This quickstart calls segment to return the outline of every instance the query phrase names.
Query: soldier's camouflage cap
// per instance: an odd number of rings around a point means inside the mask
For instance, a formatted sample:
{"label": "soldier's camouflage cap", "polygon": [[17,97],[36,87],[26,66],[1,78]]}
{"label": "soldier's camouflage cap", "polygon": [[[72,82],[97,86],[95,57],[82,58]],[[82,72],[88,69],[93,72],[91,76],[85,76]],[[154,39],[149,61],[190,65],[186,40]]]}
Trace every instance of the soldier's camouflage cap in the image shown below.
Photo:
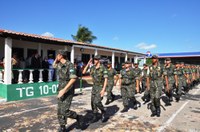
{"label": "soldier's camouflage cap", "polygon": [[158,59],[158,56],[156,55],[154,55],[150,58],[154,59]]}
{"label": "soldier's camouflage cap", "polygon": [[165,61],[171,61],[171,59],[170,58],[166,58]]}
{"label": "soldier's camouflage cap", "polygon": [[139,63],[134,63],[134,65],[139,65]]}
{"label": "soldier's camouflage cap", "polygon": [[147,66],[146,62],[145,64],[144,62],[143,66]]}
{"label": "soldier's camouflage cap", "polygon": [[130,61],[126,61],[125,64],[132,64]]}
{"label": "soldier's camouflage cap", "polygon": [[180,64],[184,64],[184,62],[180,62]]}
{"label": "soldier's camouflage cap", "polygon": [[95,61],[96,60],[100,60],[101,59],[100,55],[95,55],[97,56],[94,56]]}
{"label": "soldier's camouflage cap", "polygon": [[122,66],[126,64],[124,63],[122,63]]}
{"label": "soldier's camouflage cap", "polygon": [[63,50],[59,50],[58,53],[58,54],[63,55],[67,55],[67,51]]}

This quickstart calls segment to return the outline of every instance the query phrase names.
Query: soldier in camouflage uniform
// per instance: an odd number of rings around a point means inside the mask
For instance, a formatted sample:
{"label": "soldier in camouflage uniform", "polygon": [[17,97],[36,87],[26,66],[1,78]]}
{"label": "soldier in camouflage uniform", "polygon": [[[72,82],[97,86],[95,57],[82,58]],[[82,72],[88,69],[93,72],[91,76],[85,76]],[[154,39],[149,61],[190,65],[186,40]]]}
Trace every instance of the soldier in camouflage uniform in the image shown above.
{"label": "soldier in camouflage uniform", "polygon": [[163,85],[163,81],[162,77],[163,73],[163,67],[161,67],[158,61],[158,57],[155,55],[153,55],[152,58],[152,65],[149,66],[149,74],[147,76],[147,88],[150,89],[151,105],[151,113],[152,111],[151,117],[155,116],[159,117],[161,112],[160,107],[160,98],[162,90]]}
{"label": "soldier in camouflage uniform", "polygon": [[70,110],[70,108],[73,96],[74,96],[74,89],[73,84],[75,83],[77,76],[75,75],[75,71],[74,66],[71,62],[66,59],[65,60],[66,54],[66,52],[61,50],[56,57],[56,58],[53,64],[53,67],[57,69],[57,71],[59,78],[58,96],[58,107],[57,111],[58,119],[60,126],[60,127],[59,131],[63,132],[66,131],[65,125],[66,125],[67,118],[69,118],[76,119],[79,126],[80,128],[82,124],[81,125],[80,116],[76,114],[76,112]]}
{"label": "soldier in camouflage uniform", "polygon": [[[138,66],[139,64],[138,63],[134,63],[134,70],[136,76],[138,76],[134,79],[138,78],[137,79],[139,78],[139,81],[138,79],[140,85],[140,80],[142,71]],[[141,91],[142,92],[140,88],[135,90],[137,91],[135,92],[139,93]],[[134,81],[136,81],[135,79]]]}
{"label": "soldier in camouflage uniform", "polygon": [[180,64],[180,68],[182,72],[182,78],[181,82],[184,89],[184,92],[187,87],[186,81],[187,79],[186,70],[184,62],[181,62]]}
{"label": "soldier in camouflage uniform", "polygon": [[197,84],[199,84],[200,80],[200,66],[198,64],[197,66]]}
{"label": "soldier in camouflage uniform", "polygon": [[165,87],[166,85],[165,91],[166,95],[168,98],[168,99],[165,105],[168,106],[172,104],[170,102],[174,101],[173,100],[173,96],[172,92],[174,87],[175,81],[175,73],[174,75],[175,70],[175,66],[171,63],[171,59],[170,58],[166,58],[166,62],[167,64],[164,68],[164,72],[163,72],[166,84]]}
{"label": "soldier in camouflage uniform", "polygon": [[142,79],[142,86],[145,91],[144,92],[144,97],[143,95],[142,100],[146,103],[150,101],[150,93],[148,88],[147,90],[147,83],[146,85],[147,79],[147,75],[149,74],[149,70],[147,64],[143,64],[143,67],[141,75],[142,76],[141,81]]}
{"label": "soldier in camouflage uniform", "polygon": [[[119,74],[120,80],[120,84],[121,94],[123,102],[123,106],[124,106],[123,110],[120,112],[127,112],[129,109],[129,105],[128,107],[129,101],[129,99],[132,103],[133,101],[134,109],[137,109],[137,102],[134,95],[135,95],[135,87],[138,88],[139,88],[139,78],[135,79],[136,78],[136,75],[133,69],[132,71],[132,68],[130,68],[131,63],[127,61],[126,63],[125,61],[125,69],[122,69],[120,72],[120,76]],[[134,79],[135,80],[137,81],[135,83]]]}
{"label": "soldier in camouflage uniform", "polygon": [[175,68],[176,66],[175,70],[174,75],[175,73],[175,79],[176,93],[176,95],[177,93],[176,98],[177,103],[180,99],[182,91],[182,87],[184,87],[184,85],[185,85],[183,81],[184,81],[184,73],[181,68],[181,66],[179,62],[176,62]]}
{"label": "soldier in camouflage uniform", "polygon": [[[93,82],[93,86],[91,96],[91,105],[93,113],[93,120],[92,118],[91,123],[93,123],[97,121],[99,119],[97,118],[98,108],[101,112],[101,118],[102,122],[105,122],[106,120],[106,112],[103,105],[101,101],[102,101],[106,88],[108,79],[108,72],[106,68],[102,65],[100,63],[100,56],[98,55],[97,54],[94,58],[94,64],[90,69],[90,74],[92,78]],[[91,58],[86,66],[83,71],[83,74],[85,74],[87,70],[88,69],[90,64],[92,63],[92,59]]]}
{"label": "soldier in camouflage uniform", "polygon": [[[113,68],[112,67],[112,63],[110,61],[107,63],[108,77],[108,83],[106,88],[107,94],[107,100],[105,104],[106,105],[107,105],[112,102],[114,101],[114,97],[115,97],[112,92],[113,87],[116,86],[116,83],[118,79],[117,73],[115,69]],[[115,81],[115,78],[114,77],[116,76],[117,77]]]}

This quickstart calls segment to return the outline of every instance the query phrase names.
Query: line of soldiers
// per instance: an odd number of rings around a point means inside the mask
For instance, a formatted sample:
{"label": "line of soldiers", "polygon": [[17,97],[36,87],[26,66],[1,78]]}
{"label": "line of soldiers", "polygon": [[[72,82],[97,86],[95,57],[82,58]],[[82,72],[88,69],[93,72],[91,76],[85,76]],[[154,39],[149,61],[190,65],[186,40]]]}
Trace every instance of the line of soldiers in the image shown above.
{"label": "line of soldiers", "polygon": [[166,94],[167,99],[165,102],[165,106],[170,106],[172,101],[173,101],[173,97],[175,98],[176,102],[179,102],[181,95],[185,94],[195,86],[200,83],[200,66],[194,65],[184,64],[184,62],[177,62],[173,65],[170,58],[166,58],[164,66],[160,65],[158,61],[158,57],[154,55],[153,57],[152,55],[152,65],[148,66],[144,63],[144,67],[142,70],[142,79],[141,79],[143,88],[144,87],[146,87],[146,89],[142,98],[143,101],[147,102],[151,101],[151,106],[150,108],[152,112],[151,117],[152,115],[152,117],[157,115],[159,118],[161,112],[160,107],[160,98],[162,94],[162,92]]}
{"label": "line of soldiers", "polygon": [[[113,87],[115,86],[118,80],[124,107],[120,112],[127,112],[131,103],[134,110],[141,106],[141,105],[136,99],[134,94],[144,91],[144,96],[141,98],[146,102],[151,101],[151,105],[152,117],[157,115],[159,117],[161,112],[160,107],[160,99],[162,94],[162,90],[165,89],[165,92],[168,98],[167,105],[168,106],[172,100],[172,93],[175,88],[175,90],[177,95],[175,100],[179,101],[182,91],[182,86],[187,93],[191,87],[199,82],[199,76],[200,68],[195,66],[186,66],[186,68],[182,62],[181,64],[177,63],[175,67],[171,63],[170,59],[166,59],[166,63],[165,66],[161,66],[156,55],[152,56],[152,63],[150,66],[144,65],[144,68],[141,70],[136,62],[132,68],[132,63],[127,61],[122,67],[119,76],[117,73],[112,67],[111,62],[108,62],[107,66],[102,65],[100,62],[101,57],[98,55],[91,59],[90,59],[82,72],[84,75],[90,68],[90,74],[93,81],[93,85],[91,95],[91,106],[93,113],[93,117],[90,122],[91,123],[98,121],[98,109],[101,113],[101,121],[104,122],[108,119],[106,116],[106,110],[102,103],[102,100],[105,92],[107,92],[107,98],[105,106],[114,101],[115,96],[112,92]],[[66,51],[59,51],[57,56],[53,64],[53,67],[56,68],[59,76],[58,99],[58,118],[60,126],[59,131],[66,131],[65,127],[67,118],[72,118],[77,120],[78,128],[84,127],[83,122],[82,116],[77,114],[73,111],[70,110],[70,107],[74,93],[74,89],[73,85],[75,82],[77,77],[75,74],[75,70],[73,64],[66,59]],[[143,85],[140,88],[140,82]]]}

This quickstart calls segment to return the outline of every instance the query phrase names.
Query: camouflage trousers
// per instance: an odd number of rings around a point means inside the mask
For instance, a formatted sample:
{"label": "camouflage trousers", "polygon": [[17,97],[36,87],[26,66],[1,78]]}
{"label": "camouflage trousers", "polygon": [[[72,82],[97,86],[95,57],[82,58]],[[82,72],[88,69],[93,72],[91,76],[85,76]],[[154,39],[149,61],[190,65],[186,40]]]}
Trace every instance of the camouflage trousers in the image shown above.
{"label": "camouflage trousers", "polygon": [[123,102],[123,106],[126,107],[128,106],[129,102],[130,99],[134,99],[135,101],[135,88],[133,84],[129,85],[122,85],[121,88],[121,94]]}
{"label": "camouflage trousers", "polygon": [[177,93],[176,91],[177,95],[181,95],[182,91],[182,87],[186,87],[186,83],[184,79],[180,77],[178,80],[178,82]]}
{"label": "camouflage trousers", "polygon": [[151,109],[152,111],[156,111],[156,108],[160,106],[160,97],[162,93],[162,91],[163,83],[161,79],[157,80],[151,80],[150,85],[150,94],[151,102],[152,106],[151,104]]}
{"label": "camouflage trousers", "polygon": [[58,102],[57,112],[58,120],[60,125],[65,125],[67,122],[67,118],[69,118],[76,119],[77,117],[77,116],[76,112],[70,110],[70,108],[73,96],[74,96],[74,88],[71,88],[68,92],[63,95],[63,98],[62,96],[59,100],[58,98],[57,104]]}
{"label": "camouflage trousers", "polygon": [[107,96],[107,100],[112,100],[113,96],[112,90],[114,86],[114,82],[109,82],[106,88]]}
{"label": "camouflage trousers", "polygon": [[104,107],[101,101],[102,101],[103,97],[101,97],[100,93],[102,89],[103,86],[102,85],[96,86],[94,85],[92,89],[91,98],[91,105],[93,113],[97,113],[98,111],[98,109],[102,111],[104,111]]}

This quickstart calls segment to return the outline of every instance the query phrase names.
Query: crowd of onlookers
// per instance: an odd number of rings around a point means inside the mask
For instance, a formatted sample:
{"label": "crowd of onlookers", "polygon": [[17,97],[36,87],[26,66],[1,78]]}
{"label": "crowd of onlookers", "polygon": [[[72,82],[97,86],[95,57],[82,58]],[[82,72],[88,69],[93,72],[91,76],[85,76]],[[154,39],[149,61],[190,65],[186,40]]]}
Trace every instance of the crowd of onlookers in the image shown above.
{"label": "crowd of onlookers", "polygon": [[[22,78],[24,83],[27,83],[29,80],[30,69],[33,69],[33,80],[34,82],[38,82],[39,80],[39,69],[43,69],[42,76],[43,74],[43,81],[46,82],[48,81],[49,75],[49,68],[51,71],[51,78],[52,80],[56,80],[55,74],[55,70],[53,69],[52,65],[54,61],[53,55],[51,54],[47,57],[42,58],[38,53],[39,52],[37,52],[30,56],[25,59],[22,57],[18,57],[18,56],[15,52],[12,56],[11,62],[12,66],[12,83],[17,83],[18,81],[19,69],[23,69],[22,75],[23,73],[23,78]],[[5,63],[4,56],[0,61],[0,68],[3,69],[4,69],[4,61]]]}

